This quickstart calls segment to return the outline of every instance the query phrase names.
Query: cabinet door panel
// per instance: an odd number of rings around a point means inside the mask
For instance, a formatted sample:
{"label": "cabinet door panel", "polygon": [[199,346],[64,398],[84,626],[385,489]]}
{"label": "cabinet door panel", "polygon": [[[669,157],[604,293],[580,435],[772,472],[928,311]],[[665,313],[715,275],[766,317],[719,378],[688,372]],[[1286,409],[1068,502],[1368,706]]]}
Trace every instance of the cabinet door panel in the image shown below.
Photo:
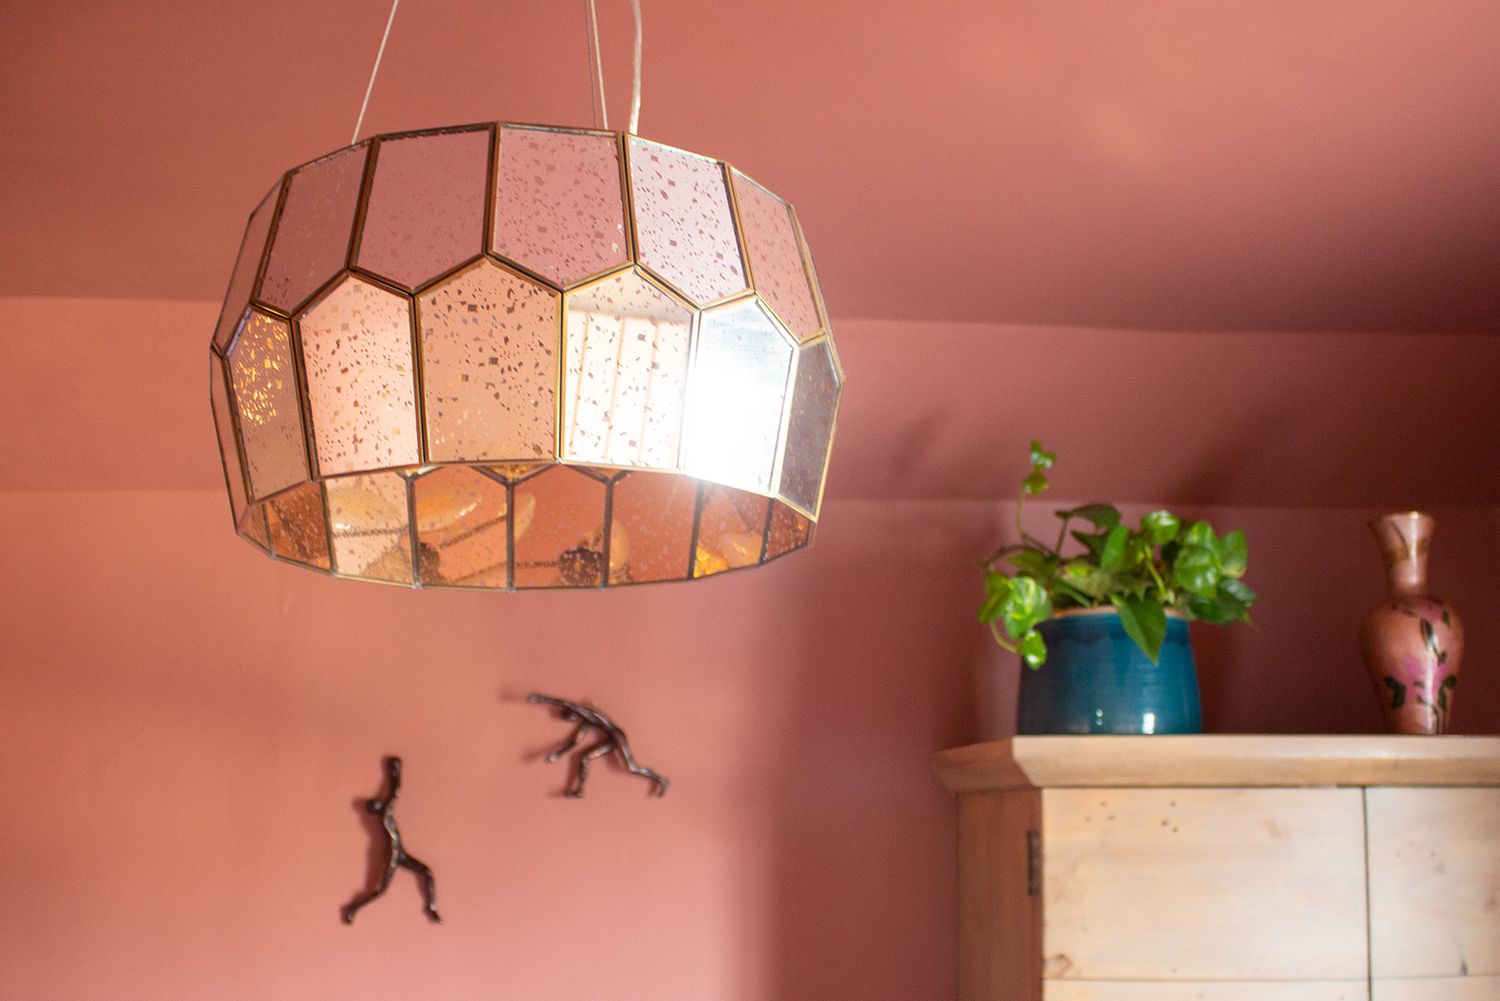
{"label": "cabinet door panel", "polygon": [[1372,788],[1368,790],[1372,971],[1374,979],[1500,976],[1500,788]]}
{"label": "cabinet door panel", "polygon": [[1372,1001],[1493,1001],[1500,996],[1500,977],[1481,976],[1467,977],[1424,979],[1378,980],[1373,983]]}
{"label": "cabinet door panel", "polygon": [[1042,1001],[1366,1001],[1369,997],[1366,981],[1325,981],[1294,983],[1246,982],[1111,982],[1047,981]]}
{"label": "cabinet door panel", "polygon": [[1364,809],[1360,789],[1048,789],[1043,792],[1044,977],[1052,979],[1179,981],[1363,981],[1368,977],[1364,850]]}

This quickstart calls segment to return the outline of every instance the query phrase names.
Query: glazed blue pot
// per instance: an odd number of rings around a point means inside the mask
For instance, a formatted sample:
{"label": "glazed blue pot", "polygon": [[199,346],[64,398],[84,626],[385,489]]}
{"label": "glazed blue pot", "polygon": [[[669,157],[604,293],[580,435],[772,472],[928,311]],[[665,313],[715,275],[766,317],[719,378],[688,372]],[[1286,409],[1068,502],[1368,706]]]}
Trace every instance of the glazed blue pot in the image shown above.
{"label": "glazed blue pot", "polygon": [[1018,734],[1085,734],[1200,733],[1202,729],[1200,698],[1187,621],[1179,615],[1168,615],[1166,638],[1155,666],[1126,633],[1114,609],[1092,609],[1061,613],[1037,626],[1047,645],[1047,662],[1037,671],[1022,666],[1018,705]]}

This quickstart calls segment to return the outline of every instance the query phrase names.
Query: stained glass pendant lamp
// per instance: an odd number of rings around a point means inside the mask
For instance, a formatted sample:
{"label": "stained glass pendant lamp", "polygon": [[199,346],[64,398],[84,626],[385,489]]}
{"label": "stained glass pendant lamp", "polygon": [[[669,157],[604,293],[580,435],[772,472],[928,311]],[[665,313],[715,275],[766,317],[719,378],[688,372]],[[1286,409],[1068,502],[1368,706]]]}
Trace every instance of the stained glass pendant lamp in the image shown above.
{"label": "stained glass pendant lamp", "polygon": [[413,586],[492,589],[591,588],[698,578],[770,561],[808,544],[819,515],[842,378],[812,262],[790,205],[728,164],[618,131],[497,122],[371,137],[284,173],[251,214],[210,349],[211,400],[236,532],[273,558],[341,577]]}

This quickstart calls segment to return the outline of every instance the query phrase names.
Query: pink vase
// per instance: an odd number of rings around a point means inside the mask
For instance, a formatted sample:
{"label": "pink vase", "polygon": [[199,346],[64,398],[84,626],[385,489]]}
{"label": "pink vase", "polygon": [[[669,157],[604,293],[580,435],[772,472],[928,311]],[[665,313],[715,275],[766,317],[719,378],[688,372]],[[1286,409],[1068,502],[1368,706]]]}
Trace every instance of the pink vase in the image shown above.
{"label": "pink vase", "polygon": [[1364,616],[1361,632],[1362,648],[1388,732],[1406,734],[1441,734],[1447,732],[1463,649],[1463,626],[1449,605],[1427,593],[1426,564],[1435,521],[1431,516],[1415,511],[1382,516],[1369,523],[1385,557],[1390,596]]}

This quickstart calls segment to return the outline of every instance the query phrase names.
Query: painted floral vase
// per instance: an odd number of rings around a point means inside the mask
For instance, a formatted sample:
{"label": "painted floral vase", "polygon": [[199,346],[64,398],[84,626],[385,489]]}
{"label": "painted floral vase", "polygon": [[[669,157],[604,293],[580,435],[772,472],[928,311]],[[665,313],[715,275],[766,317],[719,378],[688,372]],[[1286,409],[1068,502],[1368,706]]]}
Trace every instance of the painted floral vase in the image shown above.
{"label": "painted floral vase", "polygon": [[1362,651],[1381,706],[1387,732],[1405,734],[1441,734],[1447,732],[1465,639],[1460,619],[1444,601],[1428,594],[1426,573],[1429,548],[1435,523],[1432,517],[1417,511],[1380,516],[1369,524],[1385,556],[1390,596],[1366,615],[1361,628]]}

